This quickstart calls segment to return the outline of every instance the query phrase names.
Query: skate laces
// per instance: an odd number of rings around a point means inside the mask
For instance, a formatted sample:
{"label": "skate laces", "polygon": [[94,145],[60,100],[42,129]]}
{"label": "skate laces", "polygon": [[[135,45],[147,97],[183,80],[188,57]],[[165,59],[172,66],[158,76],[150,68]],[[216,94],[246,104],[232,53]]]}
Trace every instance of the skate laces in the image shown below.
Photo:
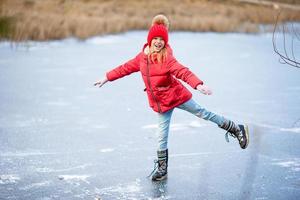
{"label": "skate laces", "polygon": [[157,168],[158,170],[159,163],[158,159],[155,159],[154,162],[153,170],[147,177],[147,178],[151,177],[154,173]]}
{"label": "skate laces", "polygon": [[232,133],[228,131],[225,133],[225,139],[229,144],[229,139],[228,135],[229,135],[234,138],[236,138],[236,136]]}
{"label": "skate laces", "polygon": [[227,131],[225,134],[225,139],[229,144],[229,139],[228,135],[229,135],[234,138],[236,138],[236,134],[235,136],[234,133],[232,133],[234,126],[235,126],[233,122],[231,121],[229,121],[226,128],[224,128],[228,130]]}
{"label": "skate laces", "polygon": [[239,142],[243,141],[243,135],[242,131],[239,132],[237,136],[232,133],[231,134],[228,130],[225,134],[225,139],[229,144],[229,139],[228,135],[229,135],[234,138],[236,138],[240,141]]}

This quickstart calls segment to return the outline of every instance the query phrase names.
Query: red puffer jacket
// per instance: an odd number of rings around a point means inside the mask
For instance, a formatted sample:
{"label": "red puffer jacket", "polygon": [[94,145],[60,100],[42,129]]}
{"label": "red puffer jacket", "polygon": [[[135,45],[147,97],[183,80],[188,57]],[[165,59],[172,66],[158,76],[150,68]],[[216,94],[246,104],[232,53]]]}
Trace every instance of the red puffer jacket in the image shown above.
{"label": "red puffer jacket", "polygon": [[189,84],[194,89],[200,84],[204,83],[197,77],[187,68],[182,65],[173,57],[171,48],[167,45],[167,60],[163,63],[154,63],[147,59],[149,57],[143,52],[147,44],[143,47],[143,51],[134,58],[130,60],[124,64],[110,71],[106,74],[108,80],[113,81],[119,78],[123,77],[132,73],[140,71],[145,84],[146,89],[145,90],[147,93],[150,106],[155,112],[163,113],[191,99],[192,95],[190,91],[179,81],[176,79],[180,79]]}

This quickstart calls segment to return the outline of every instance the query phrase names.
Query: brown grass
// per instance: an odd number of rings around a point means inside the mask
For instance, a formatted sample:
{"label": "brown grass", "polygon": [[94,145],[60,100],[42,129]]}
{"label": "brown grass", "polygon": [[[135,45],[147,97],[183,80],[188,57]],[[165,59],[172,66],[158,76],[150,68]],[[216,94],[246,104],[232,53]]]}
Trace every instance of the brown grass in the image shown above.
{"label": "brown grass", "polygon": [[[171,24],[170,30],[229,32],[259,32],[258,24],[273,24],[278,11],[274,7],[248,4],[232,0],[226,0],[222,1],[214,0],[150,0],[152,1],[144,0],[0,0],[0,20],[15,19],[7,21],[9,29],[5,34],[1,34],[1,22],[0,25],[0,38],[8,38],[15,41],[26,40],[40,40],[59,39],[72,36],[77,38],[84,39],[92,36],[110,33],[117,33],[129,30],[133,30],[148,29],[153,16],[159,13],[166,14],[170,20]],[[282,9],[281,16],[281,21],[300,21],[300,11],[294,10]]]}

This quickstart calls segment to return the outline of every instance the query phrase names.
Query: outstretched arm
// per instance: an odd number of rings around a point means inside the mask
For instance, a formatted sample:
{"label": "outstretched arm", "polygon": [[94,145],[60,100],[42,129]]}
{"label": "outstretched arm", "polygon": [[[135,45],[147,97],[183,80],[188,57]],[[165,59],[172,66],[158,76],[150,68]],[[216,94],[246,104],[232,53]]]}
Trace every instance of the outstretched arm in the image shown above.
{"label": "outstretched arm", "polygon": [[94,86],[98,86],[101,87],[106,83],[109,81],[113,81],[128,75],[135,72],[139,71],[139,55],[136,56],[136,57],[119,66],[112,70],[106,73],[106,76],[99,80],[94,83]]}
{"label": "outstretched arm", "polygon": [[106,73],[106,78],[107,76],[108,81],[113,81],[123,77],[131,74],[132,73],[136,72],[140,70],[139,66],[139,62],[140,54],[134,58],[121,65],[114,69]]}

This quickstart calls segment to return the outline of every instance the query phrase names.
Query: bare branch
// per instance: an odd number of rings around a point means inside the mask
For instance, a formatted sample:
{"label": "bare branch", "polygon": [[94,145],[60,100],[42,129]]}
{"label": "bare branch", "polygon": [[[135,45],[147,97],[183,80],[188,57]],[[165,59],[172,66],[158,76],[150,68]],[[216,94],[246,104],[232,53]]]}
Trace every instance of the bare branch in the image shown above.
{"label": "bare branch", "polygon": [[297,61],[295,56],[294,53],[294,35],[299,41],[299,36],[297,32],[292,25],[292,31],[293,29],[292,36],[292,42],[291,46],[292,58],[290,58],[286,48],[286,28],[284,24],[282,25],[283,43],[283,48],[284,54],[283,54],[280,52],[279,51],[276,44],[276,33],[280,12],[279,12],[276,18],[275,26],[274,27],[272,39],[273,47],[274,52],[278,55],[279,55],[280,59],[279,62],[282,64],[287,64],[294,67],[299,68],[300,68],[300,62]]}

